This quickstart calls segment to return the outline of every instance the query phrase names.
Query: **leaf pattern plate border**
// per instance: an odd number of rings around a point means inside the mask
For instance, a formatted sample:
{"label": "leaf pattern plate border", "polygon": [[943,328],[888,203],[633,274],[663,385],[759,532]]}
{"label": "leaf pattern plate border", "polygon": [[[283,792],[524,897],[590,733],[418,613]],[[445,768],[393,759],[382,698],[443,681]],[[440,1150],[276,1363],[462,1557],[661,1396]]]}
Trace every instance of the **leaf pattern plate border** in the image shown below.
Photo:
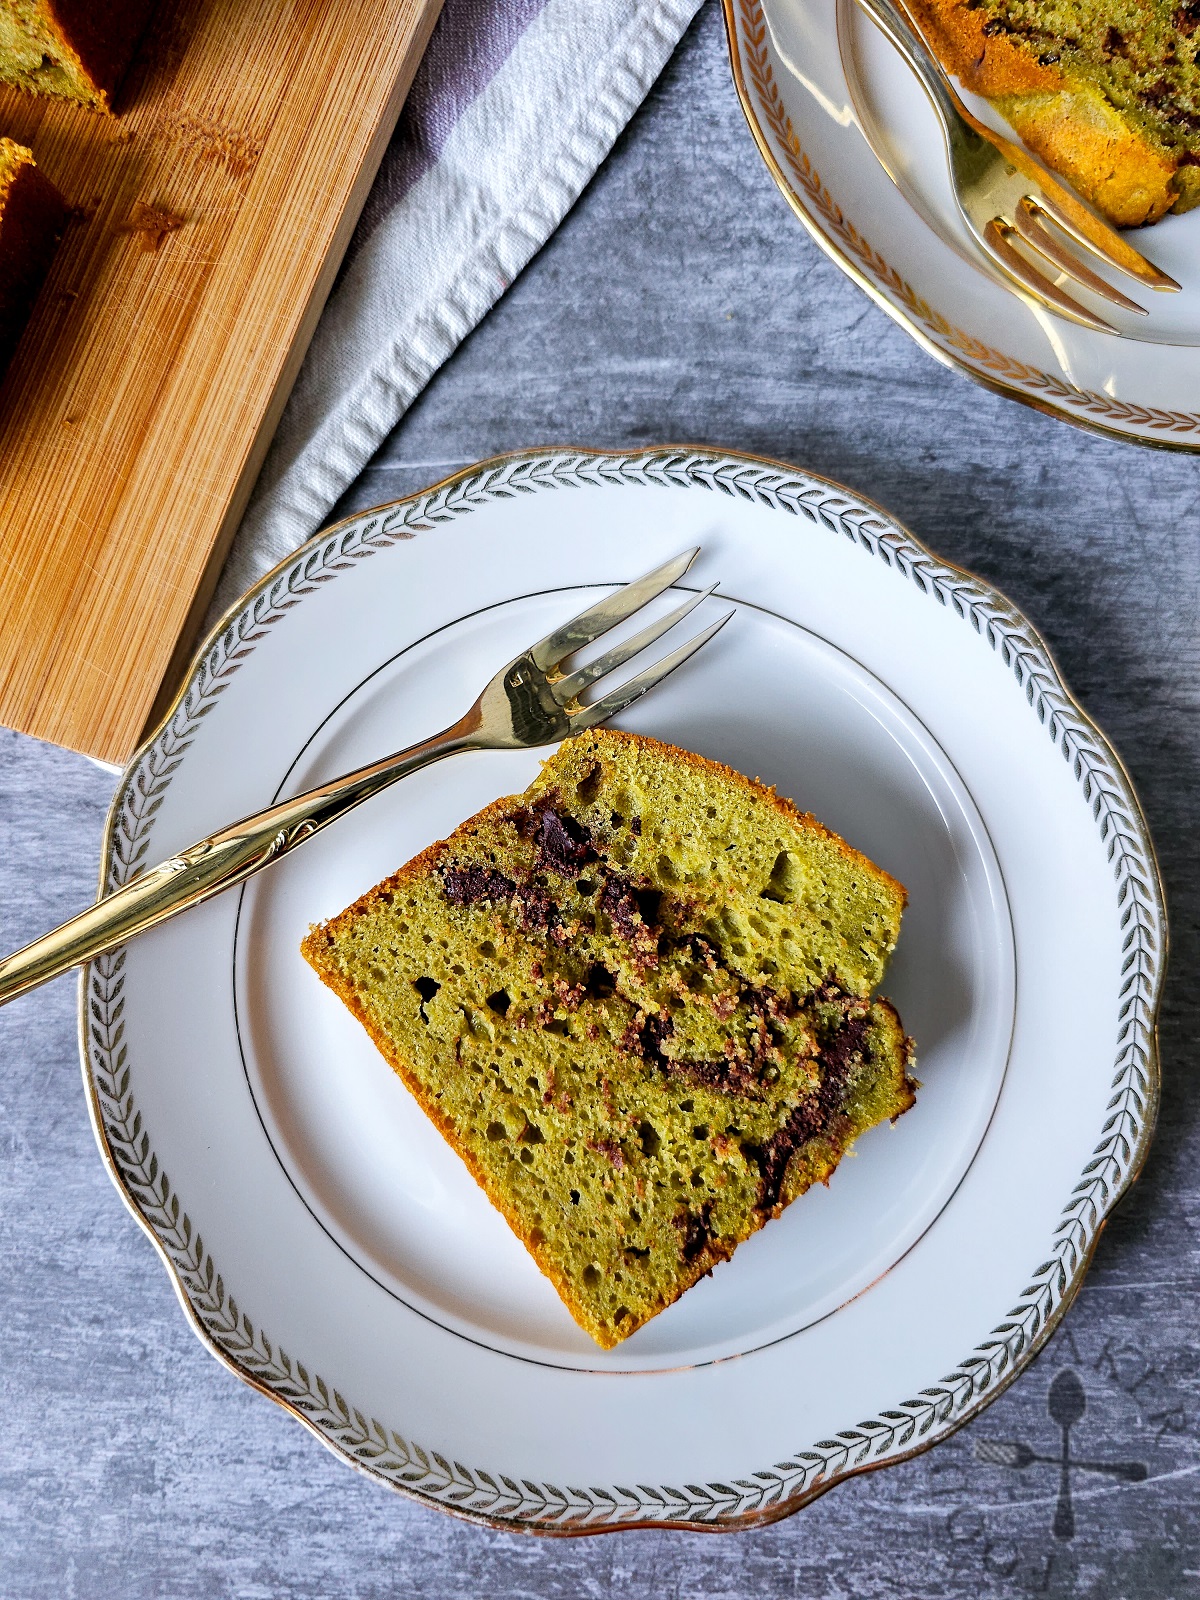
{"label": "leaf pattern plate border", "polygon": [[497,499],[597,485],[667,485],[740,498],[816,525],[886,566],[987,641],[1020,683],[1033,713],[1068,764],[1110,860],[1125,934],[1120,1023],[1106,1122],[1026,1289],[1004,1320],[936,1384],[758,1471],[730,1482],[574,1486],[519,1480],[495,1469],[461,1463],[364,1412],[261,1327],[225,1280],[154,1149],[153,1133],[138,1107],[124,1021],[124,950],[118,950],[83,969],[80,990],[80,1058],[97,1142],[117,1189],[160,1253],[198,1337],[232,1371],[306,1423],[332,1451],[379,1481],[416,1499],[489,1526],[568,1536],[646,1525],[717,1531],[755,1526],[790,1514],[849,1476],[906,1459],[948,1436],[1005,1388],[1047,1340],[1081,1283],[1106,1218],[1139,1173],[1152,1136],[1159,1095],[1156,1019],[1166,953],[1165,909],[1151,839],[1130,782],[1115,752],[1067,691],[1037,631],[1002,595],[972,575],[940,560],[886,515],[832,482],[760,458],[696,449],[666,449],[627,454],[552,450],[496,458],[400,502],[352,518],[315,537],[271,572],[226,614],[200,650],[178,699],[123,774],[107,818],[100,888],[110,891],[141,869],[149,855],[154,818],[197,730],[258,643],[311,593],[351,566]]}
{"label": "leaf pattern plate border", "polygon": [[817,243],[870,297],[934,357],[1001,394],[1095,431],[1161,448],[1200,452],[1200,413],[1155,407],[1120,400],[1100,391],[1081,388],[1064,377],[1015,358],[964,331],[931,305],[860,232],[838,204],[803,148],[779,90],[768,47],[768,27],[761,0],[722,0],[734,82],[743,110],[760,153],[782,193]]}

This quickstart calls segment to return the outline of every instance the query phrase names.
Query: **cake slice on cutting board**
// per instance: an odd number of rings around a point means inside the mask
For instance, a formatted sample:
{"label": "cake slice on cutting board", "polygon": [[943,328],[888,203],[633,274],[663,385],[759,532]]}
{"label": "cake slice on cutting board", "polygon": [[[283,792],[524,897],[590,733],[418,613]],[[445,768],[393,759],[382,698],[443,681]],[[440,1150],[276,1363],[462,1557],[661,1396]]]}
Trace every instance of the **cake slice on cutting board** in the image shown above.
{"label": "cake slice on cutting board", "polygon": [[30,149],[0,136],[0,373],[5,367],[20,336],[67,219],[68,207],[56,188],[38,168]]}
{"label": "cake slice on cutting board", "polygon": [[151,16],[156,0],[0,0],[0,81],[32,92],[65,98],[94,109],[112,111],[115,98]]}

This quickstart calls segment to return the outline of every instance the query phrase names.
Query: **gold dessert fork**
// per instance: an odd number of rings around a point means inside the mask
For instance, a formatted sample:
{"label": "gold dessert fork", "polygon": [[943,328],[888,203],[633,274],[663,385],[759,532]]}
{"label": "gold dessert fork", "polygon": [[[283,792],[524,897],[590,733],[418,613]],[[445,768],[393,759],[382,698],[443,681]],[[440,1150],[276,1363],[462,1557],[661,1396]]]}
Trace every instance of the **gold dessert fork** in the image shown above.
{"label": "gold dessert fork", "polygon": [[696,546],[626,585],[534,643],[494,675],[459,721],[430,739],[237,822],[143,872],[87,910],[0,963],[0,1005],[237,884],[283,856],[375,794],[427,764],[460,751],[541,747],[594,727],[630,706],[708,642],[733,615],[732,610],[623,684],[585,705],[581,695],[657,640],[715,591],[713,584],[576,671],[563,670],[568,658],[632,616],[682,577],[700,550]]}
{"label": "gold dessert fork", "polygon": [[[897,0],[856,0],[908,63],[928,96],[942,125],[956,204],[976,244],[1004,277],[1051,310],[1095,330],[1116,334],[1120,331],[1073,297],[1043,269],[1053,270],[1125,310],[1146,316],[1146,309],[1111,285],[1080,258],[1071,246],[1082,246],[1102,262],[1157,290],[1179,291],[1180,285],[1139,253],[1088,206],[1055,179],[1027,151],[981,123],[962,102],[947,72]],[[1016,245],[1019,239],[1044,265],[1031,261]]]}

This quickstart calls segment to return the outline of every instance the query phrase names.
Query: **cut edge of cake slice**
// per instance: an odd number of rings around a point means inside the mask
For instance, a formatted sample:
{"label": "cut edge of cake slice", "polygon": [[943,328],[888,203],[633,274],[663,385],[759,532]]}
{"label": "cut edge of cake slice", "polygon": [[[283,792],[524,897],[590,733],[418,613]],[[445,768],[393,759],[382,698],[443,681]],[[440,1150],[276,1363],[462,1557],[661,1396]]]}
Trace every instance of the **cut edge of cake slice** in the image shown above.
{"label": "cut edge of cake slice", "polygon": [[0,376],[16,346],[52,260],[68,216],[68,208],[61,194],[39,169],[31,149],[0,136]]}

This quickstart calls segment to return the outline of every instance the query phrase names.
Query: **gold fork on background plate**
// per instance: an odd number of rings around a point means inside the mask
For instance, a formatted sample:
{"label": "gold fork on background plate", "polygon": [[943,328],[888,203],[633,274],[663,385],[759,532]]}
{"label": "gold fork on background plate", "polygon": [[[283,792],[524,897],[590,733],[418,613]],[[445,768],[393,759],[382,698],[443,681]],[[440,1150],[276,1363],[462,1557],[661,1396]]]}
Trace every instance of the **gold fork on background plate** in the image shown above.
{"label": "gold fork on background plate", "polygon": [[696,546],[627,584],[534,643],[495,674],[459,721],[430,739],[237,822],[148,869],[71,920],[0,962],[0,1005],[239,883],[299,846],[363,802],[423,766],[461,751],[540,748],[596,726],[629,707],[708,642],[733,615],[732,610],[628,681],[586,705],[579,696],[648,647],[715,591],[714,583],[591,662],[569,673],[563,670],[568,658],[632,616],[682,577],[699,552]]}
{"label": "gold fork on background plate", "polygon": [[[1080,302],[1044,270],[1046,266],[1126,311],[1146,315],[1146,309],[1109,283],[1076,254],[1079,246],[1103,263],[1156,290],[1177,291],[1181,286],[1137,251],[1101,217],[1049,173],[1027,151],[985,125],[964,105],[947,72],[897,0],[856,0],[860,8],[878,26],[912,69],[933,105],[943,131],[955,201],[974,242],[1006,280],[1053,311],[1094,330],[1118,335],[1119,330]],[[1018,240],[1044,264],[1037,265],[1018,247]]]}

